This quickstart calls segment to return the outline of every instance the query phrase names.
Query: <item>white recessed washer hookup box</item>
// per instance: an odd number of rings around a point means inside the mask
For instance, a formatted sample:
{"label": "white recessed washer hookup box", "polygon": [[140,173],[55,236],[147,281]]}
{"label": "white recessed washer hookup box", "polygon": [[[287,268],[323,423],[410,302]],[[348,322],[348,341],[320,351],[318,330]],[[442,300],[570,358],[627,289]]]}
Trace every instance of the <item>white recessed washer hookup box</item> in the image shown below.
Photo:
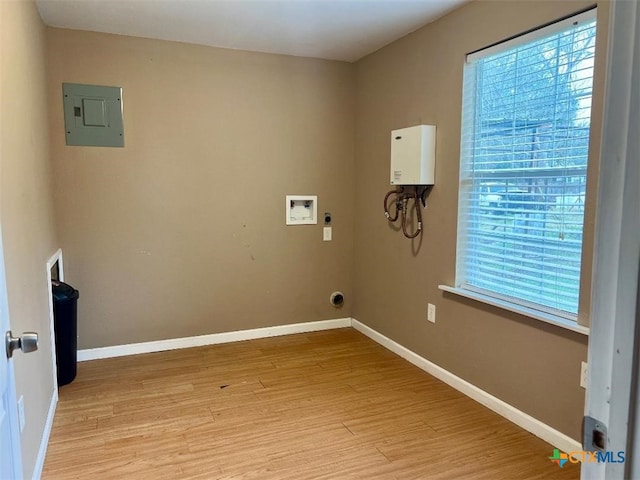
{"label": "white recessed washer hookup box", "polygon": [[286,225],[292,225],[317,224],[317,196],[313,195],[286,195]]}

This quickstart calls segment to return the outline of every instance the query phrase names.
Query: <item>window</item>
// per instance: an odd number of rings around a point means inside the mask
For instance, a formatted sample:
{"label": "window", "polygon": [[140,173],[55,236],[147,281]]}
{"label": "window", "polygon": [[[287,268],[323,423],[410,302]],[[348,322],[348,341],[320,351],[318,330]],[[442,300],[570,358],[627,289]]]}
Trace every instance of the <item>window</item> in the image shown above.
{"label": "window", "polygon": [[576,321],[578,305],[581,259],[595,41],[595,9],[467,56],[464,72],[457,268],[457,287]]}

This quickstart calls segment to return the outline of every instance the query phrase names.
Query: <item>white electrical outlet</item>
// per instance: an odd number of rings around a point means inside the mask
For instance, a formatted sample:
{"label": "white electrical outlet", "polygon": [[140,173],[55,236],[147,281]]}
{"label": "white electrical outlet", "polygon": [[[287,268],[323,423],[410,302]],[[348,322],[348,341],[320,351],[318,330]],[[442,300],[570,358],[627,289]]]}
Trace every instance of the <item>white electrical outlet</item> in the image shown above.
{"label": "white electrical outlet", "polygon": [[429,303],[428,305],[427,316],[427,320],[430,322],[435,323],[436,321],[436,306],[433,304]]}
{"label": "white electrical outlet", "polygon": [[19,422],[19,426],[21,434],[24,430],[25,422],[24,401],[24,397],[22,396],[21,395],[17,403]]}
{"label": "white electrical outlet", "polygon": [[587,386],[587,362],[582,361],[581,364],[580,385],[581,387],[586,388]]}

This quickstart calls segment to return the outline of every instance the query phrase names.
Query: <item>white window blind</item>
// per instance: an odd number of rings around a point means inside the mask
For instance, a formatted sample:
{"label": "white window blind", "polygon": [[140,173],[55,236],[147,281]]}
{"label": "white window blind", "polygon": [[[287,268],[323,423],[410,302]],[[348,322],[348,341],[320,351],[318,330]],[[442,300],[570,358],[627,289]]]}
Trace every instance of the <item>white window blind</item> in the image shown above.
{"label": "white window blind", "polygon": [[593,71],[595,44],[595,9],[581,15],[527,34],[526,41],[515,39],[469,56],[464,72],[462,124],[457,279],[457,286],[575,320],[578,307]]}

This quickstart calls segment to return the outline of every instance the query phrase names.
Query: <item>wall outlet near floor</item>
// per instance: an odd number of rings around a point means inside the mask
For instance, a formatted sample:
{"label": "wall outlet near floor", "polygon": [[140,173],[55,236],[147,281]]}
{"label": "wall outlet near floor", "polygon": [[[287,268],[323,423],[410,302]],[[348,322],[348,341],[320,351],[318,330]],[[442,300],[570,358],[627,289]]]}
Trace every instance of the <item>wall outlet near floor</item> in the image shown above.
{"label": "wall outlet near floor", "polygon": [[428,305],[427,316],[427,320],[430,322],[435,323],[436,321],[436,306],[433,304],[429,303]]}
{"label": "wall outlet near floor", "polygon": [[18,399],[17,405],[19,421],[19,425],[20,433],[22,433],[24,429],[25,423],[24,401],[24,397],[20,395],[19,401]]}
{"label": "wall outlet near floor", "polygon": [[586,388],[587,384],[587,362],[582,361],[584,362],[581,362],[580,385],[581,387]]}

